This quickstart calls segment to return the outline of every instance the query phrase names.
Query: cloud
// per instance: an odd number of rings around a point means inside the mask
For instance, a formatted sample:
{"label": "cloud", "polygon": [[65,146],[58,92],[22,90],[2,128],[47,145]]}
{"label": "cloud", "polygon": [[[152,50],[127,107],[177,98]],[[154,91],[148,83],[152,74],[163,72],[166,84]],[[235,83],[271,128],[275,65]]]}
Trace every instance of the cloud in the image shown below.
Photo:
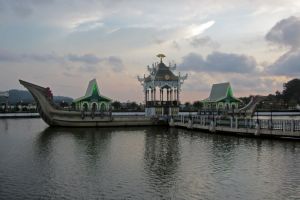
{"label": "cloud", "polygon": [[290,48],[288,52],[279,57],[274,63],[270,65],[265,68],[265,72],[275,75],[279,75],[290,76],[294,77],[296,75],[300,75],[300,18],[292,16],[291,17],[284,19],[280,21],[269,31],[265,37],[267,40],[281,46],[285,46]]}
{"label": "cloud", "polygon": [[124,67],[122,60],[118,57],[114,56],[110,56],[106,58],[105,59],[105,63],[112,67],[112,70],[115,72],[119,72],[123,71]]}
{"label": "cloud", "polygon": [[195,53],[191,53],[183,57],[183,61],[179,66],[181,70],[189,71],[202,72],[211,72],[234,73],[246,73],[255,72],[256,70],[256,64],[257,66],[256,60],[252,57],[240,54],[233,54],[218,52],[214,52],[210,54],[205,59],[200,55]]}
{"label": "cloud", "polygon": [[270,31],[266,34],[265,39],[268,41],[272,42],[281,46],[286,46],[294,49],[300,47],[300,18],[292,16],[290,17],[282,20],[276,23],[276,25],[272,27]]}
{"label": "cloud", "polygon": [[272,64],[266,69],[266,72],[277,75],[293,76],[294,77],[296,75],[300,75],[300,51],[299,49],[297,50],[292,50],[286,53],[280,57]]}
{"label": "cloud", "polygon": [[97,19],[98,20],[92,20],[74,24],[74,28],[72,29],[75,31],[88,31],[101,27],[105,26],[104,25],[104,24],[101,20]]}
{"label": "cloud", "polygon": [[69,60],[73,62],[78,62],[90,64],[96,64],[102,61],[103,60],[95,55],[91,54],[78,55],[74,54],[70,54],[66,56],[68,60]]}
{"label": "cloud", "polygon": [[180,47],[179,43],[175,40],[171,43],[171,47],[172,47],[178,50],[180,49]]}
{"label": "cloud", "polygon": [[93,73],[97,72],[97,67],[92,65],[86,65],[88,66],[83,66],[79,67],[79,71],[82,72]]}
{"label": "cloud", "polygon": [[0,62],[18,62],[20,60],[19,56],[9,52],[2,50],[0,50]]}
{"label": "cloud", "polygon": [[194,24],[188,27],[186,31],[186,37],[189,38],[197,36],[201,34],[205,31],[211,27],[216,23],[214,22],[216,21],[213,20],[209,21],[205,23],[198,25]]}
{"label": "cloud", "polygon": [[35,7],[40,6],[46,5],[50,4],[54,2],[54,0],[11,0],[7,1],[3,0],[0,0],[0,5],[4,7],[2,8],[7,8],[11,9],[14,13],[20,17],[26,17],[30,16],[33,12]]}
{"label": "cloud", "polygon": [[196,48],[199,47],[205,46],[210,47],[215,49],[220,47],[220,44],[219,44],[211,39],[209,36],[199,37],[200,36],[196,37],[198,36],[191,38],[190,44],[194,47]]}
{"label": "cloud", "polygon": [[17,54],[2,50],[0,50],[0,62],[52,62],[61,63],[68,62],[85,64],[79,68],[80,71],[87,72],[96,72],[97,70],[96,65],[99,67],[106,67],[106,65],[111,68],[114,72],[119,72],[123,71],[124,67],[124,65],[122,59],[116,56],[100,57],[93,54],[85,54],[81,55],[73,54],[68,54],[65,56],[59,56],[53,53],[51,54]]}
{"label": "cloud", "polygon": [[45,62],[63,62],[64,58],[56,55],[54,53],[48,54],[17,54],[10,52],[2,50],[0,50],[0,62],[22,62],[26,61]]}

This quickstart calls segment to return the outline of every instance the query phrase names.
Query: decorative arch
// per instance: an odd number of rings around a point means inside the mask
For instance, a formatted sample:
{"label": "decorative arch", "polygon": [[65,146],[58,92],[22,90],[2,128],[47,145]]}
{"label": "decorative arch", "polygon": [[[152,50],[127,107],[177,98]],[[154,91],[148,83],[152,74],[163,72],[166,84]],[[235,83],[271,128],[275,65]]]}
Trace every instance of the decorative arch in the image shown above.
{"label": "decorative arch", "polygon": [[103,101],[101,104],[100,102],[99,109],[101,111],[107,111],[107,106]]}
{"label": "decorative arch", "polygon": [[232,109],[236,109],[237,108],[235,103],[232,103],[231,106]]}
{"label": "decorative arch", "polygon": [[87,102],[83,102],[82,105],[82,110],[84,111],[88,111],[89,107]]}
{"label": "decorative arch", "polygon": [[159,87],[162,89],[168,89],[174,87],[169,84],[164,84]]}
{"label": "decorative arch", "polygon": [[230,103],[226,102],[225,105],[225,109],[228,110],[232,107],[231,106]]}
{"label": "decorative arch", "polygon": [[92,102],[91,105],[91,110],[93,111],[97,111],[98,109],[98,104],[96,102]]}
{"label": "decorative arch", "polygon": [[224,105],[221,101],[218,105],[218,109],[222,109],[220,110],[224,109]]}

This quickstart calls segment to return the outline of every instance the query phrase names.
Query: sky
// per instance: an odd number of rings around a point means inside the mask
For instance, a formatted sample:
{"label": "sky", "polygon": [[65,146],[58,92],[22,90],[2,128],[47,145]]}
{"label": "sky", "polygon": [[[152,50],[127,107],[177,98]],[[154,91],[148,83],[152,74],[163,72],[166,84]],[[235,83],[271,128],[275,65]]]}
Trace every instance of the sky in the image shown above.
{"label": "sky", "polygon": [[156,55],[163,52],[167,57],[163,60],[167,65],[176,63],[178,71],[189,76],[182,86],[181,102],[201,100],[209,96],[209,92],[213,83],[230,82],[234,91],[234,95],[238,97],[258,94],[265,95],[283,90],[283,83],[293,78],[300,78],[300,1],[292,0],[213,0],[162,0],[158,1],[130,0],[9,0],[0,0],[0,91],[12,89],[24,89],[17,80],[21,79],[44,86],[49,86],[55,95],[69,96],[75,98],[83,95],[90,79],[96,78],[100,88],[100,93],[115,100],[142,102],[144,98],[143,89],[136,77],[147,74],[147,66],[159,61]]}

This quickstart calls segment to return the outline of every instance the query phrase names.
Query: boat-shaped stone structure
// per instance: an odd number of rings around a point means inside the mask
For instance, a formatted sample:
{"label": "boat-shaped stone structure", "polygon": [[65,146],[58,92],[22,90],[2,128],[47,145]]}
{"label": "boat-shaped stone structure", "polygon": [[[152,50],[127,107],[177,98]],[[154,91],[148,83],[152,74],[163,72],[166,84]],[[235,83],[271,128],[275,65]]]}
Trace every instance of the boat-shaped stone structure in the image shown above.
{"label": "boat-shaped stone structure", "polygon": [[59,106],[55,105],[51,97],[51,92],[48,87],[44,87],[28,82],[21,80],[19,80],[22,85],[31,93],[35,100],[37,104],[38,111],[42,119],[50,126],[78,127],[107,127],[112,126],[116,127],[121,126],[136,126],[159,125],[164,125],[168,123],[155,117],[139,116],[113,116],[110,111],[106,112],[97,113],[92,111],[68,110],[61,109]]}

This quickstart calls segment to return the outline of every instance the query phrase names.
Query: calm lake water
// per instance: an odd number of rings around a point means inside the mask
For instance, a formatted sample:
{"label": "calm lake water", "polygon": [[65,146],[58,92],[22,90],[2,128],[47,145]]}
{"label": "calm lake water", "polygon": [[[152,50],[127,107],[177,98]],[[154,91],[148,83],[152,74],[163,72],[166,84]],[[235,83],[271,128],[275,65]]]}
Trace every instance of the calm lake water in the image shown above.
{"label": "calm lake water", "polygon": [[300,141],[272,140],[216,135],[172,128],[172,129],[159,127],[137,128],[50,128],[40,119],[2,119],[0,123],[0,199],[229,199],[300,199]]}

